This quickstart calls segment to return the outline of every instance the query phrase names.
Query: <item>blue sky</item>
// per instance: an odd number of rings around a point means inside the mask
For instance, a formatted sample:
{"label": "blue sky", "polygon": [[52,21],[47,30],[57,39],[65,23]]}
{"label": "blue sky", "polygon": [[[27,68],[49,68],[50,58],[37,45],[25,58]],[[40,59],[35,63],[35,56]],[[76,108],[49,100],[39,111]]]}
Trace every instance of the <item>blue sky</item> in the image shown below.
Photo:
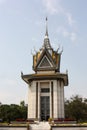
{"label": "blue sky", "polygon": [[26,84],[22,81],[21,76],[21,72],[22,70],[24,74],[28,74],[33,73],[32,69],[32,65],[33,61],[32,60],[31,49],[34,54],[34,49],[39,50],[43,44],[44,37],[45,33],[45,21],[46,15],[48,18],[48,24],[49,36],[51,44],[55,50],[56,50],[59,45],[60,45],[60,52],[62,48],[63,45],[63,50],[61,62],[61,72],[66,72],[66,69],[68,69],[69,79],[69,86],[65,88],[65,98],[68,98],[72,96],[77,94],[83,97],[87,98],[87,57],[86,59],[87,53],[87,0],[30,0],[32,1],[26,0],[0,0],[0,102],[7,104],[15,103],[18,104],[23,100],[27,103],[28,88]]}

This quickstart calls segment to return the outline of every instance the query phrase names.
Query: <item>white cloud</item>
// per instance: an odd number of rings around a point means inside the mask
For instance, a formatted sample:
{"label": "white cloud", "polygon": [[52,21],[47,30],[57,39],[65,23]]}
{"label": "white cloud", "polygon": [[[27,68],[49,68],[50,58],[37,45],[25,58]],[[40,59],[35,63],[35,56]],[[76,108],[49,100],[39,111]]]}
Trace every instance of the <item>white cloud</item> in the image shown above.
{"label": "white cloud", "polygon": [[67,38],[73,42],[75,42],[77,38],[76,25],[75,26],[76,22],[73,17],[71,13],[64,8],[60,3],[62,1],[58,0],[43,0],[43,4],[45,7],[48,13],[51,14],[55,15],[56,14],[61,14],[61,17],[65,18],[65,23],[67,24],[64,24],[64,28],[61,24],[61,27],[58,28],[57,32],[62,34],[62,36]]}
{"label": "white cloud", "polygon": [[75,32],[72,32],[70,35],[71,42],[72,40],[73,42],[76,41],[77,37]]}
{"label": "white cloud", "polygon": [[59,3],[59,0],[43,0],[43,4],[45,7],[48,13],[53,14],[55,14],[61,11],[62,7],[61,9],[61,6],[57,6],[57,3]]}
{"label": "white cloud", "polygon": [[67,30],[63,30],[62,33],[64,37],[69,37],[69,33],[70,34]]}
{"label": "white cloud", "polygon": [[75,22],[75,20],[73,18],[71,13],[67,11],[64,7],[61,6],[60,1],[61,0],[43,0],[43,5],[44,5],[46,9],[49,14],[56,14],[60,13],[62,17],[63,16],[64,17],[65,15],[66,20],[70,26],[74,26]]}
{"label": "white cloud", "polygon": [[73,42],[75,42],[77,38],[77,36],[75,32],[71,31],[70,31],[67,29],[63,27],[59,27],[57,31],[59,33],[64,37],[69,39]]}
{"label": "white cloud", "polygon": [[70,26],[73,26],[75,22],[75,21],[72,16],[72,14],[66,12],[65,14],[67,18],[67,21]]}
{"label": "white cloud", "polygon": [[65,37],[69,37],[69,33],[70,34],[66,28],[64,27],[59,27],[57,31],[59,33],[60,33]]}

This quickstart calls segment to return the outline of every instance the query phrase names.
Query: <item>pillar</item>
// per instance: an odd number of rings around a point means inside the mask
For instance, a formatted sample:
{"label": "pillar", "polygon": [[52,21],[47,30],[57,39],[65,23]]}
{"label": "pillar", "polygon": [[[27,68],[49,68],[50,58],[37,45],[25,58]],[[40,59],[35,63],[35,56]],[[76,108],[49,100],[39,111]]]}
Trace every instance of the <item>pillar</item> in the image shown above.
{"label": "pillar", "polygon": [[61,117],[64,118],[64,84],[62,79],[61,84]]}
{"label": "pillar", "polygon": [[52,116],[52,90],[51,81],[50,83],[50,118],[54,118]]}
{"label": "pillar", "polygon": [[38,118],[40,121],[40,82],[38,82]]}
{"label": "pillar", "polygon": [[29,90],[28,95],[28,119],[33,120],[36,118],[36,82],[34,81],[30,84],[29,83],[29,88],[28,92]]}
{"label": "pillar", "polygon": [[61,84],[59,79],[58,82],[58,118],[61,118],[61,85],[60,87]]}
{"label": "pillar", "polygon": [[57,99],[58,101],[57,97],[58,99],[57,92],[57,80],[54,80],[53,83],[53,101],[54,105],[53,103],[54,108],[53,106],[54,119],[57,119],[58,117],[58,106],[57,102],[58,104]]}

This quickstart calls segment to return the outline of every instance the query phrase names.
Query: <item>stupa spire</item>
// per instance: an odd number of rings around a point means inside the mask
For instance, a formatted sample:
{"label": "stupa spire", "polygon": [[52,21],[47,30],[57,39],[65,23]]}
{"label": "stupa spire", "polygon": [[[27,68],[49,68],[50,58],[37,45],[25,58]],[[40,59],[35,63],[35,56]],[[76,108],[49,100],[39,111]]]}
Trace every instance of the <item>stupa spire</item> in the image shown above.
{"label": "stupa spire", "polygon": [[48,29],[47,22],[48,20],[46,16],[46,31],[45,36],[48,36]]}
{"label": "stupa spire", "polygon": [[47,22],[48,20],[46,16],[46,31],[44,39],[44,42],[42,48],[51,49],[52,49],[50,43],[50,41],[48,35],[48,29]]}

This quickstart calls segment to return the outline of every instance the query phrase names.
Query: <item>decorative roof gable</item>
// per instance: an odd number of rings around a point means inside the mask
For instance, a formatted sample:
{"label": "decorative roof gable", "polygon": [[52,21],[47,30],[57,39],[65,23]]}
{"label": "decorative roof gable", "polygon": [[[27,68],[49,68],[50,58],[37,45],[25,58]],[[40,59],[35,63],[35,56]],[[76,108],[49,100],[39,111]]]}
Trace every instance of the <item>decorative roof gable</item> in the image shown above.
{"label": "decorative roof gable", "polygon": [[36,71],[43,70],[55,70],[55,66],[56,67],[54,62],[50,54],[46,48],[42,51],[42,52],[38,60],[37,59],[36,67],[35,65],[33,69]]}
{"label": "decorative roof gable", "polygon": [[49,60],[46,55],[45,55],[38,66],[39,68],[52,67],[52,65],[50,61]]}
{"label": "decorative roof gable", "polygon": [[47,21],[47,17],[46,19],[46,31],[44,39],[44,42],[42,47],[39,51],[35,51],[36,53],[37,54],[33,55],[33,69],[35,72],[40,71],[50,71],[48,70],[58,72],[60,71],[60,63],[61,53],[58,53],[59,47],[55,52],[50,43],[50,40],[48,34]]}

